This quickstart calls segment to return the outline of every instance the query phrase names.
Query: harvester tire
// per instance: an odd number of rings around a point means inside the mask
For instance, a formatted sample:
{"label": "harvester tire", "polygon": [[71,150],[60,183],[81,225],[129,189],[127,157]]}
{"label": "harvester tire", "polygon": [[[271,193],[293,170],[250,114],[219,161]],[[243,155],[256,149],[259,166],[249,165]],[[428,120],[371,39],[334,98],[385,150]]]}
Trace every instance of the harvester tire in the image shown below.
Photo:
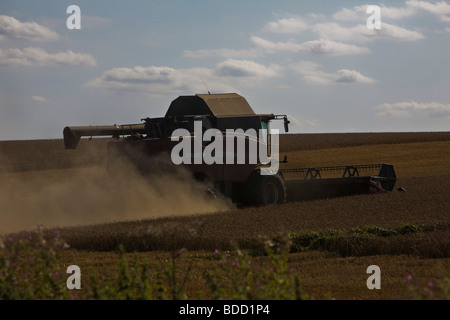
{"label": "harvester tire", "polygon": [[261,175],[259,170],[253,172],[246,183],[244,184],[242,192],[243,201],[244,205],[257,206],[261,206],[281,204],[286,202],[286,190],[284,181],[278,174],[272,175]]}

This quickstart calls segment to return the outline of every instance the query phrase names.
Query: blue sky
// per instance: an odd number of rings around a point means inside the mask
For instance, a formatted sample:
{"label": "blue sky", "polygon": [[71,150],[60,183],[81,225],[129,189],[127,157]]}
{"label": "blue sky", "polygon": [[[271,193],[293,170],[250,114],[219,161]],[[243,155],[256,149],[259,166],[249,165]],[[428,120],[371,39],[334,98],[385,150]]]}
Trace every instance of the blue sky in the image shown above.
{"label": "blue sky", "polygon": [[[291,133],[411,131],[449,131],[450,124],[450,2],[417,0],[378,2],[352,1],[270,1],[266,0],[218,1],[158,1],[13,1],[3,0],[0,4],[0,140],[62,138],[62,129],[68,125],[82,125],[139,123],[141,118],[163,116],[172,100],[179,96],[206,93],[237,92],[245,97],[257,113],[287,114],[292,121]],[[69,5],[78,5],[81,10],[81,29],[69,30],[65,24],[69,16],[65,11]],[[366,25],[368,5],[380,6],[381,30],[370,30]]]}

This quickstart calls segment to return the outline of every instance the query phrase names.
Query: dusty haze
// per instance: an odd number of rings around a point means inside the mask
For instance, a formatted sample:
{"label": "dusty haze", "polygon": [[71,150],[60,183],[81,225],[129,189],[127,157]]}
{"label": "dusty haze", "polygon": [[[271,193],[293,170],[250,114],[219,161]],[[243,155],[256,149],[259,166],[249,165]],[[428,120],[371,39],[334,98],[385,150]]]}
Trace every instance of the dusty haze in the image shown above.
{"label": "dusty haze", "polygon": [[[127,161],[116,162],[113,171],[107,170],[104,161],[94,165],[71,168],[38,170],[18,172],[9,172],[0,174],[0,234],[32,229],[41,224],[45,227],[69,226],[129,220],[143,219],[166,216],[197,214],[228,210],[233,207],[232,203],[219,195],[215,198],[205,191],[205,185],[194,180],[189,173],[177,166],[166,164],[171,159],[151,158],[147,164],[153,172],[145,176],[140,173]],[[97,152],[92,148],[82,156],[91,157]],[[51,152],[48,157],[52,157]]]}

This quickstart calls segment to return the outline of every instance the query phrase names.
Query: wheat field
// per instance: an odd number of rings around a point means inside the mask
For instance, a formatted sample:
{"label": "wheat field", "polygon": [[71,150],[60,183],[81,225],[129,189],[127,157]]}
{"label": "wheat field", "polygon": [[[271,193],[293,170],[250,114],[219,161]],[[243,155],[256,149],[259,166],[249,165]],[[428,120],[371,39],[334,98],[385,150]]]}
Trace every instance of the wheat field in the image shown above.
{"label": "wheat field", "polygon": [[[231,251],[236,244],[252,253],[254,268],[265,268],[267,256],[258,254],[257,242],[286,235],[291,239],[290,267],[298,274],[303,290],[316,299],[408,299],[408,277],[412,277],[417,285],[425,285],[448,275],[450,270],[450,133],[446,132],[424,133],[310,134],[289,134],[280,136],[280,156],[287,155],[288,162],[281,168],[379,163],[393,164],[398,178],[395,190],[389,193],[287,203],[282,205],[257,208],[237,208],[226,199],[207,198],[188,177],[161,173],[144,178],[131,172],[111,178],[105,171],[105,146],[108,139],[83,140],[77,150],[64,150],[62,140],[0,141],[0,175],[1,181],[0,212],[0,233],[6,236],[25,237],[40,223],[49,234],[56,230],[71,247],[63,252],[63,266],[78,264],[82,270],[94,270],[103,274],[113,274],[117,267],[119,245],[123,244],[131,257],[133,252],[150,261],[166,261],[175,250],[186,249],[179,259],[179,268],[188,274],[186,285],[188,296],[196,297],[203,288],[200,279],[203,272],[212,268],[215,261],[208,258],[215,251]],[[378,265],[382,273],[381,290],[369,290],[366,285],[368,265]],[[91,282],[86,278],[83,286],[88,287]],[[400,185],[405,191],[396,191]]]}

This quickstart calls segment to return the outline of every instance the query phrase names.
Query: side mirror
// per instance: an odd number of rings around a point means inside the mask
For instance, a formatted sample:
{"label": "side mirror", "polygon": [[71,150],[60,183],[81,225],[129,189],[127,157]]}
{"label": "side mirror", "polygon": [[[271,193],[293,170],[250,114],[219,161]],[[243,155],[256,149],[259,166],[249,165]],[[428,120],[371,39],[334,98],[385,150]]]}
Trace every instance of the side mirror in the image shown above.
{"label": "side mirror", "polygon": [[289,132],[289,126],[288,126],[290,122],[287,117],[288,116],[284,116],[284,128],[285,132]]}

